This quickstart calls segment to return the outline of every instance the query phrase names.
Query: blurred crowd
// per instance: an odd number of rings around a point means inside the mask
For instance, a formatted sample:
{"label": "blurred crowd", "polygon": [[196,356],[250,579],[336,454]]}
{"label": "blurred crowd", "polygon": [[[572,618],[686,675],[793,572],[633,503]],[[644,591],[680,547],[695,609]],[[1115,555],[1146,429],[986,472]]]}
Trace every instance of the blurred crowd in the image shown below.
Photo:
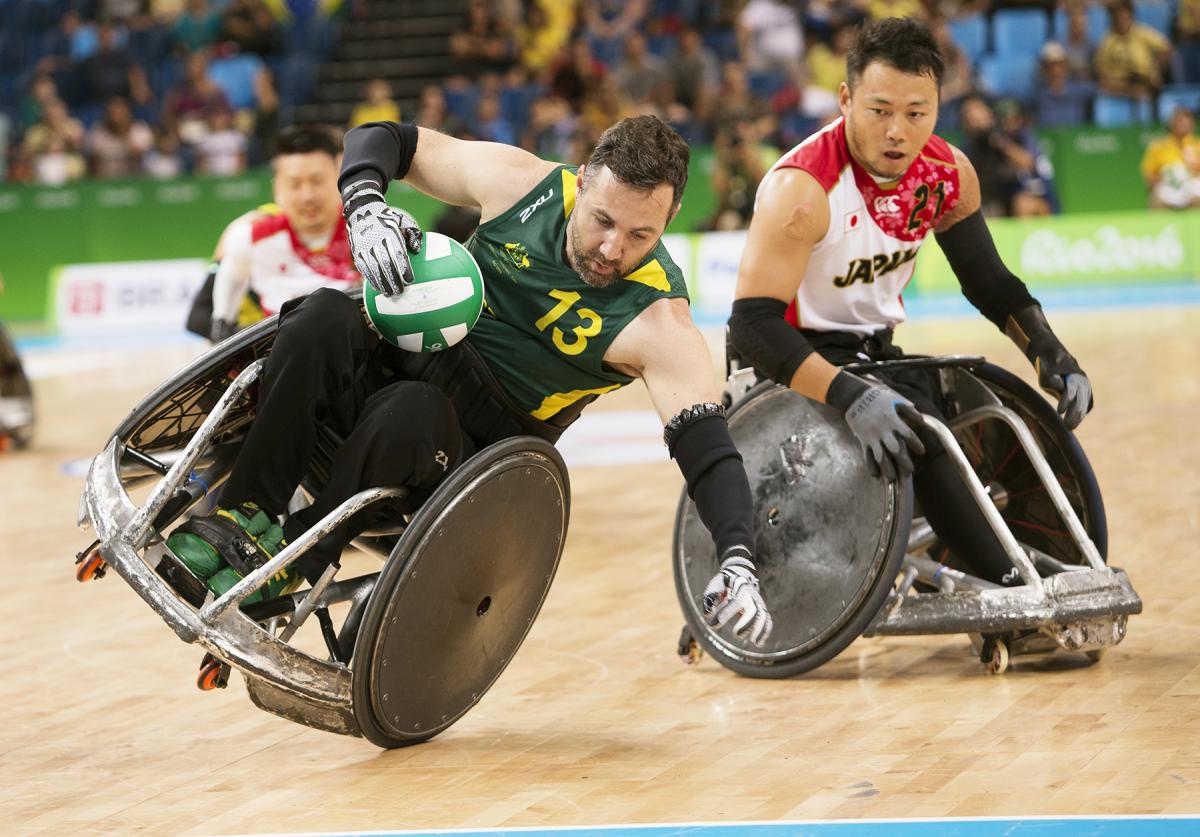
{"label": "blurred crowd", "polygon": [[[1115,0],[1107,5],[1083,0],[693,0],[467,0],[461,25],[447,43],[456,74],[424,88],[414,112],[402,114],[386,78],[369,81],[349,123],[403,118],[459,136],[516,144],[547,158],[576,162],[584,158],[603,129],[626,115],[655,112],[691,142],[714,148],[711,183],[719,205],[704,227],[722,230],[746,225],[758,182],[778,155],[836,116],[848,45],[862,20],[909,15],[927,21],[944,49],[946,65],[938,130],[962,146],[983,175],[984,203],[991,214],[1043,214],[1058,211],[1053,172],[1033,128],[1168,122],[1174,110],[1200,107],[1200,0]],[[266,158],[272,135],[288,120],[287,107],[308,95],[318,58],[329,50],[337,29],[327,24],[329,3],[306,0],[186,0],[0,0],[4,4],[65,5],[16,92],[20,107],[7,119],[8,179],[57,184],[83,176],[173,176],[181,172],[232,173]]]}
{"label": "blurred crowd", "polygon": [[335,41],[338,6],[309,0],[67,0],[0,0],[0,180],[59,185],[85,177],[112,178],[144,175],[166,179],[187,172],[233,175],[267,158],[273,138],[289,108],[309,96],[319,60]]}

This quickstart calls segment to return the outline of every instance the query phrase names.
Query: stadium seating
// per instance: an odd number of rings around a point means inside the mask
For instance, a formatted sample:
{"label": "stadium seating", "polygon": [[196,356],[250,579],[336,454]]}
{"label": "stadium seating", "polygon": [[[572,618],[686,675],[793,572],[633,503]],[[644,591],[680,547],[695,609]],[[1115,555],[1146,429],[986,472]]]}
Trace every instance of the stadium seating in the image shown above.
{"label": "stadium seating", "polygon": [[992,26],[993,46],[996,55],[1005,57],[1014,56],[1036,55],[1048,37],[1048,21],[1044,12],[1039,9],[1001,9],[994,13]]}
{"label": "stadium seating", "polygon": [[1153,117],[1151,104],[1147,101],[1141,101],[1130,98],[1098,94],[1093,103],[1093,120],[1098,127],[1117,127],[1131,124],[1151,122]]}
{"label": "stadium seating", "polygon": [[1182,84],[1166,86],[1160,93],[1157,113],[1159,121],[1166,123],[1169,119],[1172,112],[1176,107],[1181,105],[1195,112],[1200,110],[1200,84]]}

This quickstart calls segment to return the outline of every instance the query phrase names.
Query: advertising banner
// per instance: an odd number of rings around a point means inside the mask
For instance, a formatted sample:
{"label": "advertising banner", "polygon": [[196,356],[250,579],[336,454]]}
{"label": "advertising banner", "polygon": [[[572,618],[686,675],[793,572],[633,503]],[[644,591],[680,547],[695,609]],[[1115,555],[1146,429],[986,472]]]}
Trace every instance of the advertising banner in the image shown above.
{"label": "advertising banner", "polygon": [[201,259],[178,259],[172,260],[81,264],[64,266],[57,274],[52,304],[58,332],[64,336],[140,336],[158,334],[182,334],[192,298],[204,279],[208,262]]}
{"label": "advertising banner", "polygon": [[[1163,211],[1022,219],[993,219],[988,222],[998,250],[1006,265],[1032,288],[1086,286],[1193,280],[1200,279],[1200,213]],[[913,289],[920,293],[957,292],[958,282],[932,236],[920,249]]]}

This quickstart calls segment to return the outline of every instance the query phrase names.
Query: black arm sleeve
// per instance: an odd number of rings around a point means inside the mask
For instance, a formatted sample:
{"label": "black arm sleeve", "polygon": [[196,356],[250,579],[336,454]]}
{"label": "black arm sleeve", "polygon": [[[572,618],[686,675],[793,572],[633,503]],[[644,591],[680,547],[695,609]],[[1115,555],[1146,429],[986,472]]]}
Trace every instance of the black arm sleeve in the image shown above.
{"label": "black arm sleeve", "polygon": [[220,260],[215,260],[209,265],[205,280],[194,298],[186,320],[185,326],[188,331],[208,339],[212,332],[213,292],[216,276],[220,264]]}
{"label": "black arm sleeve", "polygon": [[342,167],[338,183],[339,191],[358,181],[373,181],[380,192],[386,193],[388,183],[394,179],[401,179],[407,174],[417,147],[418,130],[416,126],[408,123],[384,122],[370,122],[352,129],[345,135]]}
{"label": "black arm sleeve", "polygon": [[668,442],[669,451],[686,479],[689,497],[695,502],[701,520],[709,530],[719,555],[724,555],[729,548],[740,545],[754,551],[753,498],[740,454],[732,441],[723,415],[708,414],[680,426],[671,436]]}
{"label": "black arm sleeve", "polygon": [[1009,316],[1036,303],[1023,282],[1005,266],[998,253],[981,211],[977,210],[942,233],[937,233],[936,238],[959,282],[966,299],[999,328],[1004,330]]}
{"label": "black arm sleeve", "polygon": [[814,350],[801,333],[784,319],[788,304],[774,298],[756,297],[734,301],[729,321],[730,337],[737,352],[743,359],[778,383],[788,387],[798,367]]}

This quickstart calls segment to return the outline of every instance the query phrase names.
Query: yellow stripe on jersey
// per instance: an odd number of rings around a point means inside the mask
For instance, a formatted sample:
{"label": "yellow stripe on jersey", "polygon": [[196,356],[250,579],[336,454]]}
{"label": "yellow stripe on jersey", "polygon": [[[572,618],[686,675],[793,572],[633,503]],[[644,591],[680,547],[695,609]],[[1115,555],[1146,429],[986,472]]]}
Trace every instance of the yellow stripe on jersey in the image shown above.
{"label": "yellow stripe on jersey", "polygon": [[546,420],[585,396],[592,395],[600,395],[619,388],[623,384],[613,384],[608,386],[591,389],[573,390],[569,392],[550,395],[544,398],[539,408],[530,414],[535,418],[541,420]]}
{"label": "yellow stripe on jersey", "polygon": [[658,260],[655,259],[628,275],[625,279],[643,284],[663,292],[670,292],[671,288],[666,272]]}
{"label": "yellow stripe on jersey", "polygon": [[562,184],[564,217],[569,217],[573,209],[575,204],[577,184],[577,175],[564,168],[561,173],[562,175]]}
{"label": "yellow stripe on jersey", "polygon": [[283,213],[278,205],[272,202],[268,202],[257,207],[256,210],[264,215],[275,216]]}

